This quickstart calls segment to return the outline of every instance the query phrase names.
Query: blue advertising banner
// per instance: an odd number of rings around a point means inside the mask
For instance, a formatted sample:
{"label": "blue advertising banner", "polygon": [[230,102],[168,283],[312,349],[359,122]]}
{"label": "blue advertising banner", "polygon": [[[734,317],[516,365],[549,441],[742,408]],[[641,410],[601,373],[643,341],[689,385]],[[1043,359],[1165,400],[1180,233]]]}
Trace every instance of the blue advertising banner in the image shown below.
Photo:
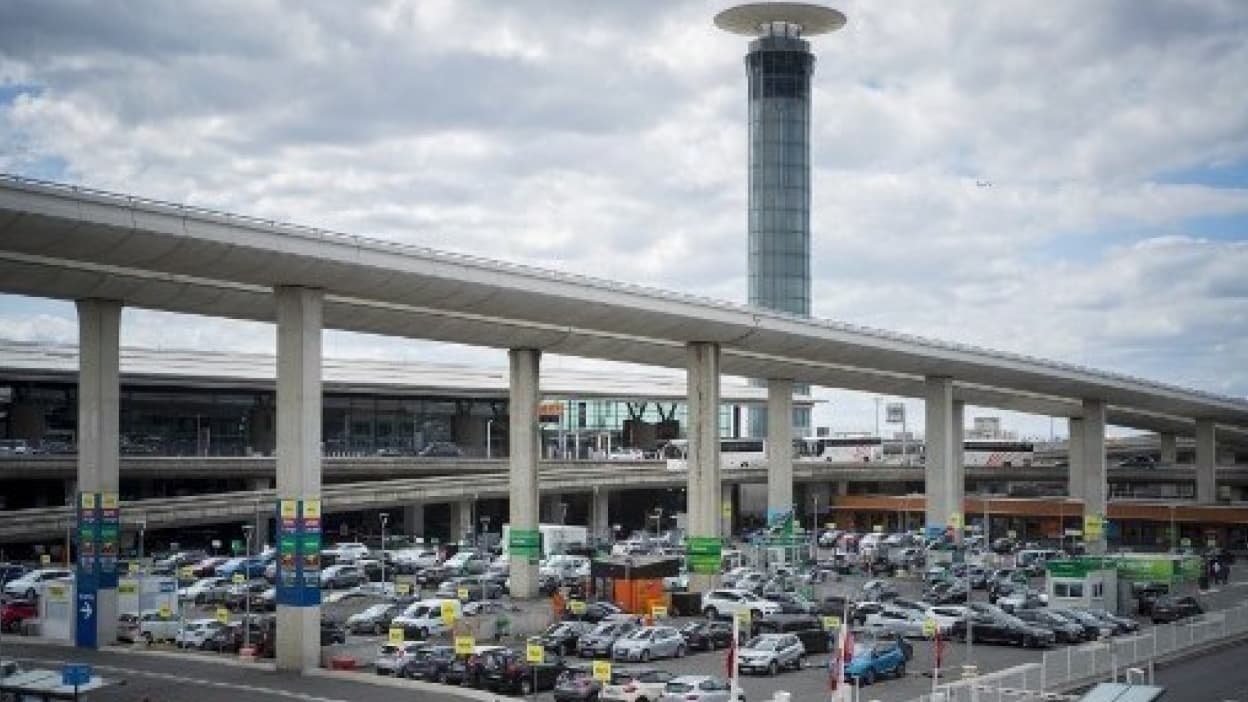
{"label": "blue advertising banner", "polygon": [[99,492],[80,492],[77,498],[76,512],[77,520],[76,540],[77,544],[75,620],[75,646],[83,648],[97,649],[96,598],[98,589],[100,537]]}
{"label": "blue advertising banner", "polygon": [[84,583],[80,579],[75,606],[75,646],[82,648],[97,648],[97,619],[96,592],[93,581],[89,591],[85,591]]}

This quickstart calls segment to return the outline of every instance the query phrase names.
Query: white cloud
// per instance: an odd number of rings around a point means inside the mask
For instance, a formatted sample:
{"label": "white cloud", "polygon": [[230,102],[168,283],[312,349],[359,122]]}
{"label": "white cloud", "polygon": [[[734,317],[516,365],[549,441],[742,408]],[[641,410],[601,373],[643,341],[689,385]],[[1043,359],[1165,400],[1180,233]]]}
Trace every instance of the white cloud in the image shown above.
{"label": "white cloud", "polygon": [[[746,120],[743,39],[716,31],[709,21],[722,2],[583,3],[566,0],[515,5],[459,1],[134,3],[107,7],[41,0],[0,5],[0,168],[20,171],[63,161],[68,179],[99,187],[743,301],[745,297]],[[1162,3],[1107,2],[867,2],[837,3],[851,18],[844,31],[811,40],[819,56],[814,111],[814,312],[823,316],[1065,360],[1248,396],[1246,299],[1248,190],[1169,182],[1172,174],[1248,163],[1248,8],[1233,0]],[[270,327],[131,311],[125,333],[132,344],[270,349]],[[345,355],[478,354],[487,363],[495,354],[337,334],[327,337],[327,352]],[[22,338],[72,338],[73,318],[16,310],[0,305],[0,335]],[[873,422],[859,400],[841,400],[853,412],[822,415],[845,426]],[[1224,218],[1215,238],[1196,227],[1199,218]]]}

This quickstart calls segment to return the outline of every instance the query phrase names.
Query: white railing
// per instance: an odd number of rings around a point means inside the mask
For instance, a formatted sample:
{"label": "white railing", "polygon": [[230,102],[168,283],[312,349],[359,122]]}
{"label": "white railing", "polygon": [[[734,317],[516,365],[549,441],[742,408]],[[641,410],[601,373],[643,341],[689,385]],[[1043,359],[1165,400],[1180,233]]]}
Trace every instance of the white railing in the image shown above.
{"label": "white railing", "polygon": [[911,702],[1034,702],[1071,699],[1064,692],[1082,685],[1123,678],[1128,668],[1142,668],[1167,657],[1226,639],[1248,636],[1248,602],[1229,609],[1211,612],[1194,619],[1155,626],[1140,633],[1046,652],[1039,663],[1029,663],[943,685],[935,692],[923,695]]}

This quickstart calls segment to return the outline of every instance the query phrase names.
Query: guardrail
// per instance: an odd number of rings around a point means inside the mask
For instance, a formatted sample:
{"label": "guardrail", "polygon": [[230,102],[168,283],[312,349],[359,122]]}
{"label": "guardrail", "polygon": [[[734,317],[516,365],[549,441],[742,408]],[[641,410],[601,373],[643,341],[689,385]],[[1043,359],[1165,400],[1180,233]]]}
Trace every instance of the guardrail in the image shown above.
{"label": "guardrail", "polygon": [[1248,602],[1232,608],[1207,613],[1196,618],[1155,626],[1136,635],[1119,637],[1044,653],[1040,662],[1026,664],[942,685],[934,692],[920,696],[911,702],[1033,702],[1066,698],[1061,693],[1096,683],[1121,678],[1129,668],[1142,667],[1213,644],[1248,637]]}

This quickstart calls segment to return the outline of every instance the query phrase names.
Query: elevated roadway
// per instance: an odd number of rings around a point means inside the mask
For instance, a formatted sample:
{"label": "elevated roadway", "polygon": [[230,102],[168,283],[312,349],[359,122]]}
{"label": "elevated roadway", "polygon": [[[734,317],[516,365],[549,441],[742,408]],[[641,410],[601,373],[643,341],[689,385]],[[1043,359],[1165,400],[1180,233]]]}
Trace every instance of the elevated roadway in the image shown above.
{"label": "elevated roadway", "polygon": [[[466,499],[496,499],[508,497],[508,477],[501,462],[496,470],[479,470],[467,481],[461,472],[327,485],[323,489],[324,508],[329,513],[400,507],[420,503],[443,503]],[[127,521],[146,521],[148,530],[249,520],[274,510],[275,491],[271,489],[164,498],[122,501]],[[538,475],[541,493],[585,493],[596,487],[606,490],[685,488],[687,481],[685,472],[668,470],[660,463],[593,462],[544,464]],[[70,507],[60,506],[0,512],[0,542],[15,542],[57,537],[72,525],[75,515]],[[879,483],[922,482],[923,472],[918,468],[843,466],[814,462],[796,462],[793,479],[800,482],[867,481]],[[1066,469],[1050,468],[1010,469],[968,467],[967,478],[1061,481],[1066,479]],[[724,484],[766,483],[767,472],[762,468],[723,470],[722,477]],[[1221,477],[1248,484],[1248,467],[1224,468]],[[1159,478],[1164,473],[1182,473],[1191,480],[1190,469],[1131,471]]]}
{"label": "elevated roadway", "polygon": [[1248,442],[1248,401],[1042,359],[816,319],[801,318],[686,295],[178,205],[11,176],[0,176],[0,291],[58,299],[106,298],[136,307],[268,322],[275,321],[274,286],[301,286],[324,291],[324,325],[328,328],[500,348],[528,348],[569,355],[685,369],[688,342],[714,342],[722,347],[721,373],[753,378],[787,378],[801,383],[923,398],[927,376],[952,377],[955,398],[973,405],[1080,418],[1084,397],[1106,401],[1109,423],[1171,434],[1193,434],[1197,418],[1216,423],[1220,441]]}

